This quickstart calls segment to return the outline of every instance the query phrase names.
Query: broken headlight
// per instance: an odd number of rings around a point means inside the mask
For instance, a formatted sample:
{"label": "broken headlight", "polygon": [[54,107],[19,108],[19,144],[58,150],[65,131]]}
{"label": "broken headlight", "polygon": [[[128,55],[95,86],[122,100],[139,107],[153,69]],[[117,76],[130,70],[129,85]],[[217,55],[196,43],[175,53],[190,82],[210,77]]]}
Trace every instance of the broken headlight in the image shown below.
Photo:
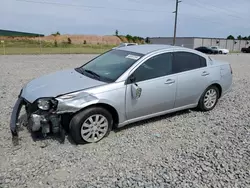
{"label": "broken headlight", "polygon": [[42,110],[46,111],[56,107],[57,103],[58,102],[54,99],[44,98],[40,99],[37,101],[37,107]]}
{"label": "broken headlight", "polygon": [[48,100],[40,99],[37,101],[38,107],[39,109],[44,110],[49,110],[50,108],[50,102]]}

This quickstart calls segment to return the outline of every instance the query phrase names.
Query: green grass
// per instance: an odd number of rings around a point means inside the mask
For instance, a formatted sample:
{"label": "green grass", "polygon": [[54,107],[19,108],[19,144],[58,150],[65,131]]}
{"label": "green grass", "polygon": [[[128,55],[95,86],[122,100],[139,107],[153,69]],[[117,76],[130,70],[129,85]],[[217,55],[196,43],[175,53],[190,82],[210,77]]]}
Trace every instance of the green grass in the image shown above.
{"label": "green grass", "polygon": [[[111,49],[113,47],[94,47],[96,48],[88,47],[74,47],[70,48],[52,47],[43,48],[35,47],[22,48],[20,47],[6,47],[5,50],[5,55],[12,55],[37,54],[98,54],[102,53]],[[0,48],[0,55],[4,55],[4,50]]]}
{"label": "green grass", "polygon": [[114,45],[96,44],[75,44],[59,43],[57,44],[57,48],[54,43],[41,41],[41,44],[39,41],[25,40],[13,41],[15,40],[9,40],[4,42],[4,47],[2,43],[1,45],[0,43],[0,55],[5,55],[30,54],[99,54],[107,51],[114,47]]}

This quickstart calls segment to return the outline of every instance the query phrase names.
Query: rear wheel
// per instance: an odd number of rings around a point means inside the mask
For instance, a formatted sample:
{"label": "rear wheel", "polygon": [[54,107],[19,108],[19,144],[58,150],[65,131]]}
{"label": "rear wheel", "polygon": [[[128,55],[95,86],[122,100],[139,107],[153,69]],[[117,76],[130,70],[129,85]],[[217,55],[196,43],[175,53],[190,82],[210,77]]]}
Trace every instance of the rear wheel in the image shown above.
{"label": "rear wheel", "polygon": [[222,51],[219,51],[219,54],[222,54]]}
{"label": "rear wheel", "polygon": [[73,117],[70,123],[70,133],[72,137],[73,140],[78,144],[89,143],[93,143],[97,142],[101,140],[109,134],[112,128],[113,121],[112,116],[106,109],[99,107],[92,107],[80,112]]}
{"label": "rear wheel", "polygon": [[202,111],[209,111],[213,109],[216,105],[218,101],[219,97],[219,89],[215,86],[211,86],[207,88],[202,95],[199,101],[198,108]]}

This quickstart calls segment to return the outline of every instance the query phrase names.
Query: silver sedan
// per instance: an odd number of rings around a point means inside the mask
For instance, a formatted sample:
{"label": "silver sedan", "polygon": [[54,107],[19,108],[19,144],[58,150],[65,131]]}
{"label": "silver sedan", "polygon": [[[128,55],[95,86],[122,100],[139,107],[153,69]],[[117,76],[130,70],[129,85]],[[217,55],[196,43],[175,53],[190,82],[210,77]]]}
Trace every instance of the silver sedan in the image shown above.
{"label": "silver sedan", "polygon": [[20,108],[25,108],[26,117],[24,123],[32,132],[37,132],[42,133],[45,137],[49,134],[60,133],[62,142],[64,141],[66,129],[76,143],[91,143],[99,141],[109,134],[113,127],[121,127],[131,123],[165,114],[186,109],[197,108],[203,111],[208,111],[213,109],[216,105],[218,100],[231,90],[232,84],[232,70],[229,63],[217,61],[212,59],[208,56],[195,50],[181,47],[162,45],[134,45],[113,49],[100,55],[83,65],[72,69],[60,71],[46,75],[31,81],[24,86],[19,95],[13,110],[11,118],[10,127],[13,137],[18,137],[18,129],[20,113]]}

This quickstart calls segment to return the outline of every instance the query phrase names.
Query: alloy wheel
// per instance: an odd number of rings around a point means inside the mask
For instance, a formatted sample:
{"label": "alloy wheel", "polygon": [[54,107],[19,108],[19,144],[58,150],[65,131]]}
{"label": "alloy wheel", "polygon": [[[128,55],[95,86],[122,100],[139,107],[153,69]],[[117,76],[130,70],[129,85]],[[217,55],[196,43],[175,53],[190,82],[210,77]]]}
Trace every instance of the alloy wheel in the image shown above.
{"label": "alloy wheel", "polygon": [[83,139],[87,142],[96,142],[102,139],[106,134],[108,130],[108,121],[106,117],[100,114],[96,114],[91,116],[85,120],[81,127],[81,135]]}
{"label": "alloy wheel", "polygon": [[217,97],[217,93],[215,89],[211,88],[212,89],[209,89],[206,93],[204,97],[204,106],[208,109],[213,108],[213,107],[216,103]]}

